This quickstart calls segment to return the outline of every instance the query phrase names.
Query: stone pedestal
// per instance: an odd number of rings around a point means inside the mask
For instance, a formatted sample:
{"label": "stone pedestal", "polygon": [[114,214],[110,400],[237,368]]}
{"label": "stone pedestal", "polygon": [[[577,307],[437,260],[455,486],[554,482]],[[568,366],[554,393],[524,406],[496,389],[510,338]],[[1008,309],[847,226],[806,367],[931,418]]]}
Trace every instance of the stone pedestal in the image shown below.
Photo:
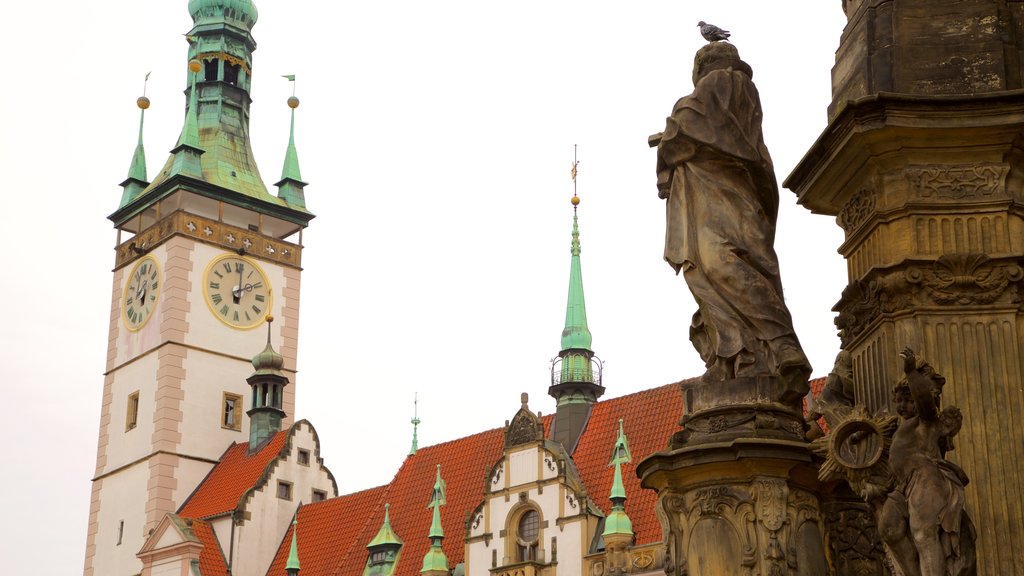
{"label": "stone pedestal", "polygon": [[685,429],[673,437],[672,448],[678,448],[688,444],[729,441],[739,438],[760,438],[799,441],[804,437],[804,424],[800,401],[806,392],[795,392],[778,378],[764,376],[732,379],[708,382],[702,380],[683,384],[685,414],[680,423]]}
{"label": "stone pedestal", "polygon": [[665,571],[670,576],[820,576],[828,574],[823,538],[822,516],[817,493],[816,465],[805,443],[771,438],[740,438],[725,442],[696,442],[666,453],[654,453],[637,466],[644,487],[658,491],[658,514],[664,531],[666,548]]}

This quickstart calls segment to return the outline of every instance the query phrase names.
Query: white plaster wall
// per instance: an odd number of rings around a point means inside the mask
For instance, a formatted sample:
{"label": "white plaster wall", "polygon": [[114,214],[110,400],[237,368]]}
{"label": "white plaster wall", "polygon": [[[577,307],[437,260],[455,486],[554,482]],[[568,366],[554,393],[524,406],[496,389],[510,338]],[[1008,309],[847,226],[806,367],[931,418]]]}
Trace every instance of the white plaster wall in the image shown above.
{"label": "white plaster wall", "polygon": [[545,544],[550,559],[550,541],[551,537],[557,538],[558,556],[558,576],[582,576],[583,555],[587,551],[584,547],[585,535],[582,530],[586,522],[579,521],[563,525],[560,530],[552,521],[548,530],[544,532],[546,537]]}
{"label": "white plaster wall", "polygon": [[[175,509],[179,508],[206,476],[212,468],[214,464],[183,458],[179,458],[175,475],[177,480],[177,486],[173,492],[172,497],[174,499]],[[224,449],[228,448],[225,444]]]}
{"label": "white plaster wall", "polygon": [[230,544],[232,520],[230,516],[213,519],[210,524],[217,539],[222,552],[227,562],[232,562]]}
{"label": "white plaster wall", "polygon": [[[188,316],[189,328],[185,341],[190,345],[248,359],[262,351],[266,343],[266,326],[264,322],[251,329],[243,330],[227,326],[217,319],[210,310],[205,300],[203,278],[208,265],[216,258],[231,253],[206,244],[196,243],[192,255],[194,267],[191,273],[192,291],[189,296],[191,308]],[[256,262],[269,280],[271,287],[271,312],[275,319],[272,331],[272,344],[280,352],[282,343],[281,328],[283,321],[282,304],[284,300],[282,293],[285,282],[283,270],[279,265],[247,256],[249,260]]]}
{"label": "white plaster wall", "polygon": [[[491,541],[489,546],[482,540],[469,544],[466,556],[466,576],[488,576],[491,565],[491,552],[497,544],[495,540]],[[501,559],[501,553],[499,548],[499,563]]]}
{"label": "white plaster wall", "polygon": [[527,483],[534,482],[538,479],[538,448],[522,450],[509,454],[509,482],[508,486],[513,488]]}
{"label": "white plaster wall", "polygon": [[[193,349],[188,352],[183,364],[187,376],[182,383],[183,397],[181,402],[182,420],[180,427],[182,434],[179,450],[183,454],[199,456],[218,460],[231,442],[246,442],[249,438],[249,419],[245,412],[251,405],[251,389],[245,379],[254,372],[251,363]],[[243,399],[240,413],[242,428],[238,431],[221,427],[224,392],[240,395]]]}
{"label": "white plaster wall", "polygon": [[[107,459],[104,472],[108,472],[150,454],[152,436],[154,428],[153,419],[156,386],[155,377],[158,365],[157,354],[153,353],[145,356],[115,372],[111,387],[110,423],[108,429]],[[128,396],[135,391],[140,391],[137,422],[136,427],[130,430],[125,430]]]}
{"label": "white plaster wall", "polygon": [[[313,488],[327,492],[329,496],[335,495],[333,485],[326,472],[317,464],[315,456],[315,443],[310,428],[304,423],[299,423],[299,428],[292,437],[291,450],[286,459],[280,460],[263,488],[255,493],[245,507],[251,517],[242,525],[236,527],[235,565],[232,570],[236,574],[265,574],[286,532],[300,501],[307,504]],[[292,482],[292,501],[276,498],[278,480]],[[305,466],[297,464],[297,451],[300,447],[310,451],[310,465]]]}
{"label": "white plaster wall", "polygon": [[[143,462],[122,470],[119,474],[104,478],[100,493],[101,506],[98,515],[98,531],[96,535],[94,564],[94,574],[108,576],[127,576],[137,574],[141,571],[142,565],[135,555],[143,546],[145,539],[145,509],[140,504],[146,502],[149,473],[148,463]],[[120,520],[124,520],[124,530],[121,545],[117,544],[119,525]]]}
{"label": "white plaster wall", "polygon": [[130,331],[124,321],[122,308],[125,287],[130,280],[131,273],[139,260],[135,260],[124,267],[117,298],[113,305],[118,316],[119,329],[116,345],[115,367],[148,350],[154,349],[160,342],[160,319],[166,298],[166,275],[167,243],[155,247],[149,254],[157,260],[160,270],[159,285],[158,289],[160,293],[153,313],[142,329],[134,332]]}

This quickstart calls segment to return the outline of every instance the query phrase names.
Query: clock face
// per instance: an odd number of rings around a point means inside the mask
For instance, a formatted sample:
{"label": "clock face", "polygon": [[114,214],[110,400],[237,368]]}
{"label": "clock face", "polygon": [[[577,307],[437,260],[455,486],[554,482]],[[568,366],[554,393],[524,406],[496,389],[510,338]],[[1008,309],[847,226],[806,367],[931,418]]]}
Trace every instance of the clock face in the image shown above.
{"label": "clock face", "polygon": [[225,255],[214,260],[208,267],[204,276],[203,292],[208,306],[213,314],[224,323],[235,328],[248,329],[261,324],[270,310],[271,302],[271,286],[266,276],[255,262],[239,256]]}
{"label": "clock face", "polygon": [[137,262],[129,275],[122,299],[123,318],[128,329],[134,331],[141,329],[153,314],[158,300],[161,279],[159,267],[156,260],[151,256],[146,256]]}

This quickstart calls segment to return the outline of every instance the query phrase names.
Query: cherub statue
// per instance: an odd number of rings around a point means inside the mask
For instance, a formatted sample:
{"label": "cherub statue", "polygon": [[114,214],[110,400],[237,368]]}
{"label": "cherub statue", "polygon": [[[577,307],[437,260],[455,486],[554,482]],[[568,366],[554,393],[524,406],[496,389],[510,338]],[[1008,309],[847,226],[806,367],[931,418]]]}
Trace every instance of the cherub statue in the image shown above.
{"label": "cherub statue", "polygon": [[909,347],[901,353],[905,375],[893,390],[896,410],[901,419],[892,437],[888,457],[891,480],[886,487],[870,481],[863,486],[862,494],[874,509],[880,534],[903,576],[970,576],[976,573],[973,525],[964,508],[964,487],[969,481],[960,467],[945,459],[945,453],[953,448],[952,439],[961,428],[962,418],[959,408],[950,407],[940,410],[940,397],[945,378],[935,372],[931,366],[919,360]]}

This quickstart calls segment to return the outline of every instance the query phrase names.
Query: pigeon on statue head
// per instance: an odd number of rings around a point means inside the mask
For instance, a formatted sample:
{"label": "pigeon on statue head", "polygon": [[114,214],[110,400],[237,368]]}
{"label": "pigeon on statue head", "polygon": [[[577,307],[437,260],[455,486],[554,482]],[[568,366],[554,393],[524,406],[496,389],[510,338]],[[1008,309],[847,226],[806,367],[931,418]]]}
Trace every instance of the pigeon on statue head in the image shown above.
{"label": "pigeon on statue head", "polygon": [[715,25],[700,21],[698,24],[702,37],[710,42],[721,41],[727,41],[730,36],[730,32],[722,29]]}

